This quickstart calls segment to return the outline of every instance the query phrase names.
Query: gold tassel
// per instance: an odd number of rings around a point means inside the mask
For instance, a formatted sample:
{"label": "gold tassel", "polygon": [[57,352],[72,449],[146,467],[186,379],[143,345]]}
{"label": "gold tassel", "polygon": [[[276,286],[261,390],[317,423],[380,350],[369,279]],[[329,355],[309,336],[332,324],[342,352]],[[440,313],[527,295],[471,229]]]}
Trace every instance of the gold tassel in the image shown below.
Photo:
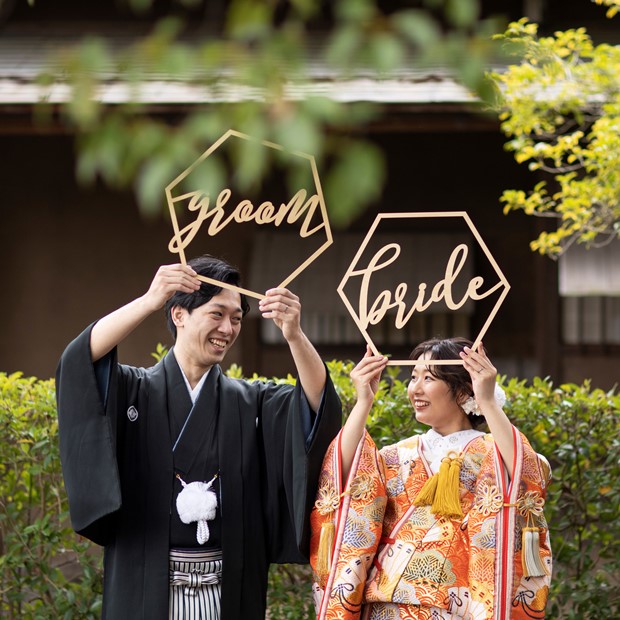
{"label": "gold tassel", "polygon": [[331,563],[331,558],[335,533],[335,525],[331,520],[323,523],[321,528],[318,551],[317,554],[317,573],[320,575],[325,575],[329,574]]}
{"label": "gold tassel", "polygon": [[462,518],[463,514],[460,502],[460,475],[461,459],[457,457],[445,457],[441,463],[439,471],[427,480],[414,501],[414,505],[418,506],[431,505],[431,509],[434,514],[451,518]]}
{"label": "gold tassel", "polygon": [[461,459],[457,457],[455,458],[446,457],[442,461],[439,472],[437,488],[431,509],[434,514],[451,518],[463,518],[463,513],[460,501],[460,475]]}
{"label": "gold tassel", "polygon": [[432,504],[435,496],[438,480],[438,473],[437,473],[428,478],[417,496],[414,501],[414,506],[423,506]]}
{"label": "gold tassel", "polygon": [[548,572],[540,554],[540,531],[538,527],[524,527],[522,533],[522,559],[523,573],[525,577],[538,577],[547,575]]}

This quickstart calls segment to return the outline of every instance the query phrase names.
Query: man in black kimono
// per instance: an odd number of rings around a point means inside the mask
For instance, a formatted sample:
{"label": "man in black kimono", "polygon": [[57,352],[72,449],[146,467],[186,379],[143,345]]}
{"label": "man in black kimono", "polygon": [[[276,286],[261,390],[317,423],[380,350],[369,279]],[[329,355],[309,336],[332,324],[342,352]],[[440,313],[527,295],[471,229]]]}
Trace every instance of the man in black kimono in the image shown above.
{"label": "man in black kimono", "polygon": [[[160,267],[147,293],[92,324],[66,348],[58,367],[57,382],[61,459],[74,530],[104,547],[104,619],[167,620],[169,616],[169,559],[172,549],[206,549],[221,553],[221,619],[226,620],[257,620],[265,617],[268,564],[275,562],[306,562],[309,514],[324,453],[341,425],[341,407],[324,365],[300,327],[300,304],[298,298],[286,289],[270,289],[259,305],[263,316],[276,322],[288,344],[298,373],[297,386],[235,380],[225,377],[219,366],[238,335],[249,304],[240,293],[197,280],[197,274],[238,287],[240,274],[224,261],[206,256],[187,263]],[[176,344],[161,362],[147,369],[117,364],[116,346],[146,318],[164,306]],[[206,521],[208,541],[198,542],[196,522],[183,523],[177,511],[176,499],[186,483],[211,481],[217,502],[215,517]],[[195,585],[193,575],[185,575],[186,587]]]}

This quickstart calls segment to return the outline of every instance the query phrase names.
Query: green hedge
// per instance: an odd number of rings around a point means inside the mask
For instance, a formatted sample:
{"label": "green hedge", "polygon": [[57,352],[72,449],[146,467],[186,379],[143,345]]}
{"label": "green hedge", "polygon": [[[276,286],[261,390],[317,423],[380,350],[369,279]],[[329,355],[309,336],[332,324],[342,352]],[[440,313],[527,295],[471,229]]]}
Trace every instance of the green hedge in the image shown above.
{"label": "green hedge", "polygon": [[[546,511],[551,528],[554,568],[547,618],[581,619],[620,618],[620,395],[590,388],[590,384],[554,386],[549,380],[537,379],[528,384],[514,380],[505,383],[508,415],[529,438],[535,449],[545,455],[554,467]],[[53,382],[0,373],[0,617],[10,619],[99,618],[101,607],[101,555],[98,549],[73,534],[68,524],[67,506],[60,472]],[[404,384],[390,368],[378,394],[368,428],[379,446],[424,430],[413,419]],[[272,568],[270,573],[269,620],[300,620],[313,618],[308,567],[290,565]],[[332,361],[328,366],[347,415],[354,403],[354,393],[348,377],[353,364]],[[232,366],[228,374],[241,377],[241,369]],[[278,381],[292,382],[292,376]]]}
{"label": "green hedge", "polygon": [[87,541],[74,535],[68,523],[67,503],[60,470],[54,382],[21,377],[21,373],[0,375],[0,618],[45,620],[56,619],[100,618],[101,608],[101,558]]}

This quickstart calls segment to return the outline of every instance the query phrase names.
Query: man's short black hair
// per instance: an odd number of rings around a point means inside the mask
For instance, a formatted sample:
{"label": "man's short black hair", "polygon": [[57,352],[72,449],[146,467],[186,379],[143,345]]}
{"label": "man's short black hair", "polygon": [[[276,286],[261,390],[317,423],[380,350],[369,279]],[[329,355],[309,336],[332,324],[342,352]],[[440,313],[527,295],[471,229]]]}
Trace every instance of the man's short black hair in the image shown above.
{"label": "man's short black hair", "polygon": [[[172,309],[176,306],[187,309],[190,314],[194,309],[203,305],[221,292],[223,288],[207,282],[201,282],[201,288],[192,293],[177,292],[165,303],[165,311],[168,328],[176,340],[177,332],[172,316]],[[237,286],[241,284],[241,276],[239,271],[224,260],[206,254],[191,260],[186,263],[193,268],[197,274],[212,279]],[[242,313],[244,317],[250,309],[249,304],[245,295],[240,293]]]}

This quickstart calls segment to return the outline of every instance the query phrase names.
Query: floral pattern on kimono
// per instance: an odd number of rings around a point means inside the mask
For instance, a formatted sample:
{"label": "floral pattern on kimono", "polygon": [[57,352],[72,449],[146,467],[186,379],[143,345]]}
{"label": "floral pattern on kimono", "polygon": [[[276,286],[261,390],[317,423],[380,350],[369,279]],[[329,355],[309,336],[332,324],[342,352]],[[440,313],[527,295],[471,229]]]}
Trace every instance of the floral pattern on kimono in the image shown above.
{"label": "floral pattern on kimono", "polygon": [[[311,516],[312,536],[311,553],[314,581],[313,590],[318,620],[398,620],[403,619],[428,620],[519,620],[544,618],[551,571],[551,555],[547,525],[542,510],[551,471],[546,460],[534,452],[525,437],[514,429],[515,461],[511,472],[507,472],[490,434],[480,435],[468,443],[460,454],[462,461],[459,479],[460,501],[464,517],[459,519],[433,515],[430,506],[414,506],[414,500],[432,472],[421,448],[420,436],[415,436],[378,451],[367,432],[360,441],[345,489],[341,489],[340,434],[332,443],[325,457],[315,506]],[[538,528],[539,553],[543,568],[541,576],[525,576],[521,559],[522,531],[526,526]]]}

